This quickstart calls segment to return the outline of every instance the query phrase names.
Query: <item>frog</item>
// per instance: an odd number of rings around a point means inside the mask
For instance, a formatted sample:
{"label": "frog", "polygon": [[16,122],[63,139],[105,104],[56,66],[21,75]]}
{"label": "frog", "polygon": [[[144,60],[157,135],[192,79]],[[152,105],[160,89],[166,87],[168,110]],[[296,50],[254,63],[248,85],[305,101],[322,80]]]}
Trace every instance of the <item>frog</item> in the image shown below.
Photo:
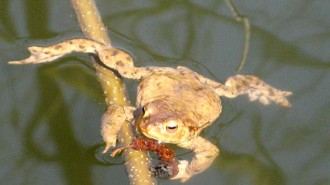
{"label": "frog", "polygon": [[293,92],[287,91],[283,91],[273,87],[254,75],[244,75],[238,74],[230,77],[223,83],[210,79],[184,66],[170,67],[161,67],[153,66],[139,67],[135,66],[132,58],[128,52],[85,38],[74,38],[51,45],[42,47],[38,46],[32,46],[27,49],[32,53],[28,58],[18,61],[11,61],[10,64],[21,64],[51,62],[72,52],[96,54],[105,66],[118,72],[122,77],[131,79],[138,80],[138,87],[136,101],[136,106],[109,105],[102,118],[101,125],[101,134],[105,143],[105,147],[104,152],[116,146],[118,133],[124,121],[129,121],[134,124],[138,132],[148,138],[154,139],[163,143],[170,143],[192,151],[194,155],[191,161],[185,160],[179,160],[178,168],[179,172],[171,179],[178,179],[185,182],[195,175],[201,173],[210,167],[220,152],[219,148],[211,142],[201,136],[201,132],[207,127],[213,124],[219,117],[222,111],[222,106],[220,97],[230,98],[234,98],[240,95],[247,95],[250,101],[258,101],[264,105],[274,103],[284,107],[290,107],[291,105],[287,98]]}

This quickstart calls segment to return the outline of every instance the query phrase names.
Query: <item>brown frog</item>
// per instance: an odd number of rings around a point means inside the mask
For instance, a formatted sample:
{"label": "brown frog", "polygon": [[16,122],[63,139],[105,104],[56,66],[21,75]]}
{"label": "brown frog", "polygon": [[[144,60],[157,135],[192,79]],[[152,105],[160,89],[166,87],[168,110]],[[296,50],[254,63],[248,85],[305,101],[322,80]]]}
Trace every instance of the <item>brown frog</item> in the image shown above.
{"label": "brown frog", "polygon": [[[86,39],[72,39],[53,45],[46,47],[39,47],[35,46],[29,47],[31,54],[29,58],[19,61],[12,61],[11,64],[41,63],[51,61],[71,52],[96,53],[105,65],[117,71],[124,77],[139,80],[136,106],[141,111],[137,111],[136,122],[136,126],[141,133],[147,137],[166,143],[174,143],[181,147],[192,150],[195,154],[191,162],[184,160],[179,161],[179,172],[173,179],[179,179],[184,182],[194,175],[202,172],[209,167],[217,156],[219,152],[217,147],[199,135],[202,130],[214,122],[218,117],[222,110],[221,103],[219,96],[224,96],[229,98],[233,98],[239,95],[246,94],[251,101],[257,100],[265,105],[269,104],[273,102],[286,107],[291,105],[285,97],[291,95],[292,92],[282,91],[272,87],[255,76],[247,75],[238,75],[231,77],[223,84],[217,82],[209,79],[187,68],[180,66],[175,68],[163,67],[135,67],[132,58],[125,52],[114,48],[110,48],[97,42]],[[106,150],[116,145],[117,134],[124,120],[132,121],[133,115],[134,107],[123,107],[116,105],[109,107],[103,117],[101,128],[102,135],[106,144]]]}

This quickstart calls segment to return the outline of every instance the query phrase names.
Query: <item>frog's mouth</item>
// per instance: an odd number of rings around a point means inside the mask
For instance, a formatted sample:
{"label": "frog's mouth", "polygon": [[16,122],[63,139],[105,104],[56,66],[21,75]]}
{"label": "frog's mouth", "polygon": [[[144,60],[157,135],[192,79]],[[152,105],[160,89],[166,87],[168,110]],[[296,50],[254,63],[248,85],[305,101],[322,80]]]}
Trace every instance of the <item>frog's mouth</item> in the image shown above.
{"label": "frog's mouth", "polygon": [[141,134],[146,135],[143,133],[147,133],[147,129],[148,131],[144,118],[143,119],[143,114],[142,112],[138,112],[140,113],[136,116],[135,121],[135,126],[138,132]]}

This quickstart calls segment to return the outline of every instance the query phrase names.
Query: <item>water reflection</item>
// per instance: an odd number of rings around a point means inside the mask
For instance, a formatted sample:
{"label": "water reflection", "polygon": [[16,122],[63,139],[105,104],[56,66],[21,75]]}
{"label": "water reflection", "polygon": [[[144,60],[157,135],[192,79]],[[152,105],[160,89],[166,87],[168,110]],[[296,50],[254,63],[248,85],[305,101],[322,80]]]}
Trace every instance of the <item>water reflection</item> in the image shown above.
{"label": "water reflection", "polygon": [[[251,49],[243,73],[255,74],[277,87],[293,91],[294,95],[291,99],[293,103],[292,109],[285,109],[275,106],[264,107],[255,103],[248,102],[245,97],[232,100],[224,99],[224,111],[221,118],[210,128],[204,132],[204,136],[221,147],[222,151],[214,166],[204,173],[192,179],[188,184],[321,184],[330,184],[328,173],[330,164],[329,147],[329,113],[330,109],[328,97],[330,80],[329,75],[329,49],[328,12],[329,2],[323,1],[280,2],[266,1],[262,3],[244,2],[235,2],[242,14],[250,17],[252,25]],[[57,36],[63,37],[79,31],[68,1],[40,1],[32,3],[28,1],[10,1],[4,0],[0,9],[0,45],[1,67],[0,80],[1,84],[0,97],[1,106],[0,143],[2,150],[0,157],[0,181],[9,184],[103,184],[128,184],[124,167],[120,165],[113,166],[96,162],[93,147],[101,143],[99,132],[99,121],[104,108],[102,93],[88,64],[82,65],[77,60],[87,61],[86,57],[73,55],[56,64],[17,66],[8,66],[5,61],[24,58],[26,54],[24,42],[14,42],[21,37],[39,39]],[[232,18],[222,1],[209,1],[205,2],[189,1],[163,2],[150,0],[142,3],[123,1],[97,1],[105,21],[112,31],[115,45],[130,51],[136,59],[137,65],[186,65],[216,80],[223,81],[229,76],[234,74],[239,61],[242,43],[242,28]],[[175,181],[161,181],[160,184],[180,184]],[[130,97],[134,98],[134,88],[129,85]],[[176,62],[178,58],[187,62]],[[188,157],[190,153],[179,157]],[[197,64],[190,61],[200,61]],[[39,17],[40,10],[43,16]]]}

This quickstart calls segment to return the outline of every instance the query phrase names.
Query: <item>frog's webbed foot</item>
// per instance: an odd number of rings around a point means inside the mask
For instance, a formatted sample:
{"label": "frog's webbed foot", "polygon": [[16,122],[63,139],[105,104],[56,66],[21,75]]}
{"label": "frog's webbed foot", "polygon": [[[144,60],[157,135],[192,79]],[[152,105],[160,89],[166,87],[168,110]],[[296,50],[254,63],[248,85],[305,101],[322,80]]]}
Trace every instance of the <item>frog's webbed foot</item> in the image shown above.
{"label": "frog's webbed foot", "polygon": [[136,108],[129,106],[127,106],[112,105],[108,107],[106,111],[103,115],[101,125],[101,133],[103,137],[103,139],[105,143],[105,148],[103,151],[103,153],[107,152],[111,147],[115,147],[116,145],[117,137],[118,133],[121,128],[122,124],[126,121],[131,121],[133,118],[133,112]]}
{"label": "frog's webbed foot", "polygon": [[54,61],[55,60],[65,55],[69,54],[73,52],[91,53],[95,53],[105,47],[105,46],[97,42],[91,40],[85,39],[73,39],[65,41],[53,45],[41,47],[37,46],[33,46],[29,47],[28,48],[31,54],[28,58],[18,61],[10,61],[9,64],[26,64],[30,63],[34,64]]}
{"label": "frog's webbed foot", "polygon": [[288,96],[292,94],[292,92],[285,91],[282,91],[271,86],[266,83],[257,77],[256,76],[248,75],[238,75],[231,77],[227,80],[225,84],[225,88],[220,90],[223,95],[227,97],[236,97],[237,95],[246,94],[249,96],[250,101],[255,101],[257,100],[263,104],[266,105],[270,104],[272,102],[281,105],[281,106],[290,107],[291,105],[287,99],[287,95]]}

